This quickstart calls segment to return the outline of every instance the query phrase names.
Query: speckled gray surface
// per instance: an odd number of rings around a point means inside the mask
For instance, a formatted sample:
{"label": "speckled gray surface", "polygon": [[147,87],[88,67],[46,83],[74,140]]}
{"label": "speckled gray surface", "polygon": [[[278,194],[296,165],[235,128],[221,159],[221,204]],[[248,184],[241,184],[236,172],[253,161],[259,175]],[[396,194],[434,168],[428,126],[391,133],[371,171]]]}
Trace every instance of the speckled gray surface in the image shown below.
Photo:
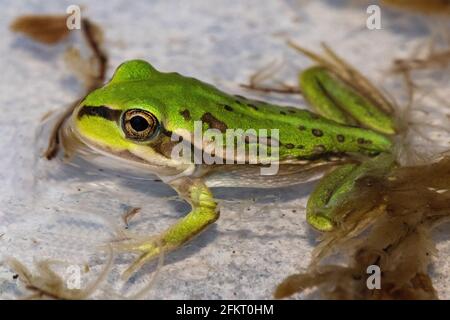
{"label": "speckled gray surface", "polygon": [[[2,18],[0,22],[0,66],[1,70],[0,103],[2,114],[0,118],[0,258],[15,257],[31,268],[34,260],[49,258],[80,266],[89,264],[90,272],[82,274],[82,286],[92,280],[105,263],[106,256],[97,248],[113,237],[114,226],[123,227],[121,216],[127,205],[143,207],[142,213],[131,221],[130,231],[143,235],[152,235],[186,213],[187,206],[173,198],[174,192],[160,182],[131,180],[105,175],[91,175],[92,171],[56,162],[48,163],[39,158],[39,148],[45,143],[37,132],[41,117],[48,111],[62,108],[79,96],[81,88],[65,65],[61,55],[65,45],[49,48],[10,33],[8,25],[16,15],[28,13],[64,13],[71,1],[2,1]],[[86,9],[84,13],[103,27],[106,35],[106,45],[111,57],[109,73],[123,60],[137,58],[149,59],[158,69],[175,71],[202,79],[230,92],[256,96],[239,88],[252,72],[274,60],[285,62],[278,76],[295,85],[297,71],[311,64],[285,45],[285,39],[292,38],[308,48],[317,49],[320,41],[325,41],[378,83],[385,85],[392,95],[401,96],[398,83],[388,81],[385,72],[392,58],[403,55],[422,42],[428,34],[426,25],[416,16],[403,17],[398,13],[382,12],[383,29],[371,31],[365,27],[367,5],[356,5],[350,1],[263,1],[259,0],[229,1],[208,0],[200,1],[134,1],[132,7],[129,1],[113,0],[101,3],[97,1],[79,1]],[[310,254],[318,235],[307,226],[304,215],[305,200],[312,187],[312,183],[294,187],[268,191],[219,189],[216,194],[221,200],[221,219],[188,245],[169,256],[145,298],[216,299],[270,299],[274,288],[284,277],[307,266]],[[121,255],[115,261],[112,271],[92,297],[113,298],[131,295],[146,284],[154,269],[154,264],[147,265],[132,281],[124,284],[119,278],[120,273],[131,261],[131,256]],[[439,254],[433,267],[433,280],[441,298],[450,298],[448,227],[442,227],[437,233]],[[0,266],[0,298],[16,298],[25,292],[6,265]],[[298,97],[277,95],[265,98],[301,106],[305,103]],[[439,116],[440,108],[433,119],[419,113],[419,121],[429,122],[439,119],[448,127],[445,117]],[[437,78],[441,96],[449,97],[449,84]],[[448,147],[448,136],[441,137],[444,146]],[[72,43],[79,44],[79,39],[73,36]],[[433,105],[424,98],[420,103]]]}

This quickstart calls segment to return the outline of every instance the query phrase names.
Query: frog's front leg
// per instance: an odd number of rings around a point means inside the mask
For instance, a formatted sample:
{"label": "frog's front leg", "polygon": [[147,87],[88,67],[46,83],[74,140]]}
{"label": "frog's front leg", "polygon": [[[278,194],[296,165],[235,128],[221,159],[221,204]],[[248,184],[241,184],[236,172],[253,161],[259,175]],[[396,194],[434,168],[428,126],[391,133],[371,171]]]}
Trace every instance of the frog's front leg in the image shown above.
{"label": "frog's front leg", "polygon": [[137,243],[120,245],[115,247],[122,251],[135,251],[141,254],[128,269],[124,272],[123,276],[127,278],[136,270],[146,263],[152,260],[160,255],[178,248],[198,234],[208,226],[219,218],[219,214],[216,203],[211,192],[202,180],[184,177],[168,183],[179,193],[180,196],[191,204],[192,209],[186,216],[178,221],[161,234],[148,240]]}

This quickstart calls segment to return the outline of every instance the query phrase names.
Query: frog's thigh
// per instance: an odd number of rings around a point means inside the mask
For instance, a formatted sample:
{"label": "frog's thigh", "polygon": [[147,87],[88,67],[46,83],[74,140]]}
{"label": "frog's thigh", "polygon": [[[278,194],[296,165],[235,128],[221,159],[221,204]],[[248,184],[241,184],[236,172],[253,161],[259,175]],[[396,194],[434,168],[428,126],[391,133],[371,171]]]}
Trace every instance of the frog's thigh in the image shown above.
{"label": "frog's thigh", "polygon": [[354,120],[341,109],[327,92],[325,85],[325,83],[332,82],[336,82],[328,75],[328,71],[324,67],[316,66],[315,67],[311,67],[303,71],[299,75],[299,84],[304,97],[315,111],[324,117],[342,124],[352,125],[356,124]]}
{"label": "frog's thigh", "polygon": [[327,118],[343,124],[352,125],[357,125],[364,127],[386,134],[395,134],[395,124],[392,116],[357,90],[346,83],[324,67],[316,66],[307,69],[301,73],[299,78],[301,89],[305,97],[316,111],[323,116]]}

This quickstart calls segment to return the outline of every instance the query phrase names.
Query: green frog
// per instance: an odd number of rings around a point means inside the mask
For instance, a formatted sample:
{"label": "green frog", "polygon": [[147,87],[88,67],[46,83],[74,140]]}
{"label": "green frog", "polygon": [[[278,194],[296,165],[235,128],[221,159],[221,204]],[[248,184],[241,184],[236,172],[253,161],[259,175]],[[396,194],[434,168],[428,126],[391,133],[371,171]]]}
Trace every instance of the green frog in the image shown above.
{"label": "green frog", "polygon": [[[68,129],[79,141],[97,152],[116,159],[127,166],[142,168],[157,175],[192,206],[189,213],[160,234],[148,240],[124,244],[120,249],[138,252],[139,256],[125,272],[128,276],[145,263],[181,246],[219,218],[219,209],[210,188],[219,186],[272,188],[299,183],[326,173],[308,199],[306,213],[309,224],[319,231],[329,231],[338,227],[334,207],[351,196],[355,180],[371,171],[388,170],[394,163],[391,137],[396,131],[392,115],[355,89],[352,85],[324,66],[314,66],[299,73],[299,85],[304,96],[316,113],[294,107],[281,106],[226,93],[207,83],[175,73],[160,72],[147,62],[140,60],[131,60],[121,64],[107,84],[89,93],[74,110],[68,122]],[[210,130],[226,136],[229,131],[240,132],[266,132],[263,140],[243,138],[246,152],[252,145],[269,152],[272,156],[251,162],[248,158],[237,159],[235,153],[205,148],[205,143],[196,141],[195,136],[196,128],[205,134]],[[193,156],[179,157],[179,145],[187,146],[183,151],[199,150],[222,161],[211,163],[193,161]],[[277,174],[265,175],[259,169],[267,166],[267,158],[278,162]],[[220,139],[223,149],[235,151],[235,139]],[[277,130],[275,136],[269,136],[270,130]]]}

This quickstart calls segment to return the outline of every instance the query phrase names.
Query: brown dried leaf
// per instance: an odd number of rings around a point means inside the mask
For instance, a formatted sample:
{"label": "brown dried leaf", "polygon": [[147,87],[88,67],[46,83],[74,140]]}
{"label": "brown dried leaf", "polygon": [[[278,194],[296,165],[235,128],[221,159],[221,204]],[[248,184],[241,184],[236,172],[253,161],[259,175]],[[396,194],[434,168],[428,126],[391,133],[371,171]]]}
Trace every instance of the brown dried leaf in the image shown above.
{"label": "brown dried leaf", "polygon": [[36,41],[47,44],[55,44],[63,40],[68,36],[70,31],[66,25],[66,16],[50,15],[24,15],[15,19],[10,26],[12,31],[22,33]]}

